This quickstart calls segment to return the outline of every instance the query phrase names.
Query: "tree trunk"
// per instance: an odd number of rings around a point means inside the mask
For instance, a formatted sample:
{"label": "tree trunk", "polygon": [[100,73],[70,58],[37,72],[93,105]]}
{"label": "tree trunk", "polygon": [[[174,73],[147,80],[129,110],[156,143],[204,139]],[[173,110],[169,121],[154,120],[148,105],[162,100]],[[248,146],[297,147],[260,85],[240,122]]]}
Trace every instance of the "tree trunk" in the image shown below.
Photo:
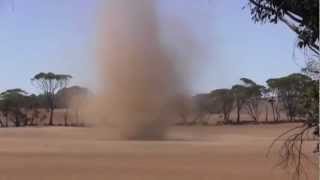
{"label": "tree trunk", "polygon": [[200,123],[204,126],[205,126],[209,124],[210,114],[206,114],[203,121]]}
{"label": "tree trunk", "polygon": [[79,116],[80,113],[78,108],[75,109],[76,113],[76,125],[77,125],[81,124],[79,123],[79,119],[80,115]]}
{"label": "tree trunk", "polygon": [[49,121],[49,125],[51,126],[55,125],[53,123],[53,118],[54,108],[50,108],[50,114]]}
{"label": "tree trunk", "polygon": [[258,118],[255,114],[253,117],[253,120],[256,122],[258,122]]}
{"label": "tree trunk", "polygon": [[266,105],[266,111],[265,122],[268,122],[268,105]]}
{"label": "tree trunk", "polygon": [[15,125],[16,127],[20,127],[20,121],[17,115],[15,117]]}
{"label": "tree trunk", "polygon": [[30,124],[32,127],[34,124],[34,115],[31,119]]}
{"label": "tree trunk", "polygon": [[281,115],[278,109],[277,112],[277,121],[280,121],[281,119]]}
{"label": "tree trunk", "polygon": [[187,123],[187,118],[185,114],[183,113],[181,113],[179,114],[182,121],[182,125],[186,125]]}
{"label": "tree trunk", "polygon": [[8,124],[9,118],[8,120],[8,115],[6,115],[5,118],[5,127],[6,127],[10,126]]}
{"label": "tree trunk", "polygon": [[294,118],[292,114],[289,114],[290,123],[291,122],[293,122]]}
{"label": "tree trunk", "polygon": [[230,121],[229,113],[225,112],[224,113],[224,121],[227,123],[231,122]]}
{"label": "tree trunk", "polygon": [[31,118],[30,125],[33,126],[35,117],[34,112],[36,110],[32,110],[31,114],[32,112]]}
{"label": "tree trunk", "polygon": [[68,126],[68,120],[69,110],[67,107],[65,111],[64,118],[65,126]]}
{"label": "tree trunk", "polygon": [[199,120],[200,117],[201,119],[202,113],[198,113],[195,118],[194,118],[190,124],[191,125],[196,125],[198,120]]}
{"label": "tree trunk", "polygon": [[241,108],[237,107],[237,122],[236,120],[237,124],[240,124],[240,109]]}
{"label": "tree trunk", "polygon": [[275,108],[273,103],[271,103],[272,111],[274,121],[277,121],[276,115]]}

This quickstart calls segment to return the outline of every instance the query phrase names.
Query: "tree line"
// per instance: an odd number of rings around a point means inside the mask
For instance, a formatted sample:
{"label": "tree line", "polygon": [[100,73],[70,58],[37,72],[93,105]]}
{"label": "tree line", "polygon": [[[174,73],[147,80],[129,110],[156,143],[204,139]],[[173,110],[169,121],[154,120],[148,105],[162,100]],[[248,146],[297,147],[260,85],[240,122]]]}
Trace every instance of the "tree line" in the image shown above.
{"label": "tree line", "polygon": [[[241,78],[239,84],[235,84],[230,88],[216,89],[208,93],[195,95],[192,99],[192,107],[194,114],[196,114],[191,122],[187,122],[185,117],[183,120],[182,124],[196,124],[198,123],[207,124],[206,120],[213,114],[220,114],[223,118],[223,124],[239,124],[242,122],[241,115],[245,113],[251,118],[251,122],[260,122],[262,110],[265,114],[265,122],[270,122],[271,118],[274,122],[280,122],[280,120],[286,120],[290,122],[303,121],[310,123],[317,123],[319,116],[319,112],[318,108],[319,104],[319,81],[311,79],[309,76],[299,73],[294,73],[287,76],[269,79],[266,82],[267,86],[260,85],[248,78]],[[230,118],[233,111],[236,115],[235,119]],[[272,116],[270,119],[268,112],[271,112]],[[285,117],[281,117],[281,114],[285,114]]]}
{"label": "tree line", "polygon": [[56,108],[64,109],[64,114],[63,118],[65,126],[74,125],[81,125],[79,124],[71,124],[68,122],[71,107],[74,112],[76,119],[79,119],[79,107],[82,103],[80,101],[89,97],[90,93],[88,89],[78,86],[67,87],[72,77],[73,76],[62,74],[46,73],[42,73],[36,74],[31,80],[32,84],[42,92],[39,95],[31,94],[19,88],[13,89],[9,89],[0,93],[0,127],[8,127],[13,126],[17,127],[26,126],[32,126],[39,125],[39,123],[50,126],[55,125],[54,118],[54,112]]}

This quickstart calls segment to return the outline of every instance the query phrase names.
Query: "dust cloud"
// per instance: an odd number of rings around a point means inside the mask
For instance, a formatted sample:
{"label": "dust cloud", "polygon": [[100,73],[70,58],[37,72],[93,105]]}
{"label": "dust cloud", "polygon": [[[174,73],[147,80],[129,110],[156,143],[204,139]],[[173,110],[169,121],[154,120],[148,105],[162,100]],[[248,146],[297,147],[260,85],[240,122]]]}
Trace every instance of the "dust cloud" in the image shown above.
{"label": "dust cloud", "polygon": [[105,127],[105,131],[111,133],[116,133],[123,139],[164,139],[168,125],[175,123],[177,111],[183,103],[184,97],[188,96],[189,91],[184,77],[188,68],[187,62],[182,66],[174,52],[168,50],[161,41],[161,35],[159,26],[155,1],[145,0],[109,0],[102,16],[99,37],[99,43],[96,62],[98,67],[99,87],[99,91],[95,99],[87,109],[88,119],[96,126],[101,128]]}

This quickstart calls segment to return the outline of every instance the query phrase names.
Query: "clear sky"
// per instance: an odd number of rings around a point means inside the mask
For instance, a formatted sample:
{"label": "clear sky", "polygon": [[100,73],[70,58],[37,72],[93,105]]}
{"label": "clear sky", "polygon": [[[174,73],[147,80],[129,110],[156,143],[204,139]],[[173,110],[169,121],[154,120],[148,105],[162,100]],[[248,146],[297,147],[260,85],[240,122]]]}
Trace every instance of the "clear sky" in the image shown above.
{"label": "clear sky", "polygon": [[[251,21],[248,9],[242,9],[246,4],[247,0],[158,0],[160,22],[165,32],[173,19],[182,25],[178,28],[186,29],[191,33],[196,42],[203,49],[193,52],[186,52],[186,56],[198,62],[192,76],[193,88],[194,92],[207,92],[215,88],[228,87],[238,82],[241,77],[247,77],[263,84],[268,78],[281,76],[294,72],[299,72],[301,68],[298,64],[302,64],[298,52],[295,48],[296,35],[283,25],[263,25],[255,24]],[[29,82],[33,75],[42,71],[46,72],[50,71],[58,73],[68,73],[74,76],[72,83],[87,86],[94,85],[93,61],[95,41],[98,24],[97,17],[103,0],[26,0],[0,0],[0,87],[0,91],[11,88],[19,87],[31,92],[37,92]]]}

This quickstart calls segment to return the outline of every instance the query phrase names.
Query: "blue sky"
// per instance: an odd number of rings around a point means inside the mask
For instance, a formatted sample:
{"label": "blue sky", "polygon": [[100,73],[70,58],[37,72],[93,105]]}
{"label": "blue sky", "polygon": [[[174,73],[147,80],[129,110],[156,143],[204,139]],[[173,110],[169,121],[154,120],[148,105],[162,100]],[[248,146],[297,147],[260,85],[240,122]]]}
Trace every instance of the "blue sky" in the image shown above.
{"label": "blue sky", "polygon": [[[238,82],[241,77],[247,77],[263,84],[268,78],[281,76],[300,71],[302,63],[301,56],[294,46],[296,36],[285,25],[263,25],[255,24],[251,21],[248,9],[242,9],[246,4],[247,0],[158,0],[160,22],[163,27],[164,31],[171,31],[169,27],[173,21],[183,24],[178,28],[186,29],[191,33],[194,40],[201,48],[192,52],[184,50],[185,56],[197,62],[191,77],[193,92],[207,92],[215,88],[228,87]],[[30,82],[33,75],[41,71],[50,71],[58,73],[69,73],[74,76],[72,83],[87,86],[91,86],[96,83],[93,63],[95,42],[98,24],[97,23],[98,14],[103,0],[70,0],[66,1],[58,0],[13,0],[1,0],[0,7],[0,91],[11,88],[19,87],[31,92],[37,92]]]}

